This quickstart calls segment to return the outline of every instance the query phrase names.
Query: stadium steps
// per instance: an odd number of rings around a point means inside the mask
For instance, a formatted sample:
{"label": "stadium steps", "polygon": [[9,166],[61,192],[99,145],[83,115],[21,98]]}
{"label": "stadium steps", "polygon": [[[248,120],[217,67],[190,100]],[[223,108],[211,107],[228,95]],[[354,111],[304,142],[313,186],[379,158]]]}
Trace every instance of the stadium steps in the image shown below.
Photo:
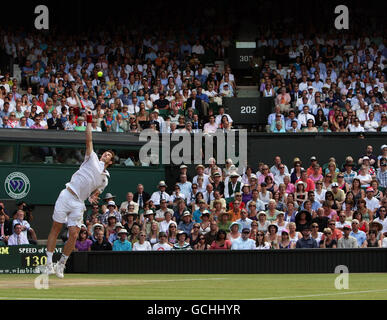
{"label": "stadium steps", "polygon": [[13,78],[16,78],[19,84],[20,82],[21,84],[21,70],[18,64],[14,64],[13,67]]}
{"label": "stadium steps", "polygon": [[238,98],[256,98],[260,96],[259,89],[258,91],[258,86],[238,86]]}

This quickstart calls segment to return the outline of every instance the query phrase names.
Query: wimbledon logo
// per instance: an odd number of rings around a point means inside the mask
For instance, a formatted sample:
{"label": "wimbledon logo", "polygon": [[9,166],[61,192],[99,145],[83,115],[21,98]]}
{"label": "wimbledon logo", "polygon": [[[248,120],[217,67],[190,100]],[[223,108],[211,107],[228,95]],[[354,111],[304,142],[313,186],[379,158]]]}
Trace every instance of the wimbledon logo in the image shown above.
{"label": "wimbledon logo", "polygon": [[25,174],[18,172],[12,172],[14,173],[9,174],[5,180],[5,185],[4,183],[5,189],[6,191],[9,196],[14,199],[21,199],[25,197],[29,193],[30,189],[30,182],[28,178]]}

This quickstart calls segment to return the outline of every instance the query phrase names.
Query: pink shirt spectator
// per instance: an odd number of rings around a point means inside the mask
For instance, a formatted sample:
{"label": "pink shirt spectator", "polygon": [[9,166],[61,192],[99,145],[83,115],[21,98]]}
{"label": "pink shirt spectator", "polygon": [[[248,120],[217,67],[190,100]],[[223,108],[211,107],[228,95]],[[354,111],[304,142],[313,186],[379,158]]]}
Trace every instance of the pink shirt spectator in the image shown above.
{"label": "pink shirt spectator", "polygon": [[286,193],[294,193],[295,191],[295,186],[291,183],[290,182],[287,186],[286,191]]}
{"label": "pink shirt spectator", "polygon": [[322,180],[323,178],[324,177],[320,174],[317,178],[312,175],[311,174],[308,178],[310,179],[315,183],[318,181]]}
{"label": "pink shirt spectator", "polygon": [[270,173],[267,175],[265,176],[264,174],[260,175],[258,179],[258,185],[259,185],[264,182],[265,182],[265,180],[266,176],[271,176],[271,177],[273,180],[274,182],[274,177],[272,173]]}

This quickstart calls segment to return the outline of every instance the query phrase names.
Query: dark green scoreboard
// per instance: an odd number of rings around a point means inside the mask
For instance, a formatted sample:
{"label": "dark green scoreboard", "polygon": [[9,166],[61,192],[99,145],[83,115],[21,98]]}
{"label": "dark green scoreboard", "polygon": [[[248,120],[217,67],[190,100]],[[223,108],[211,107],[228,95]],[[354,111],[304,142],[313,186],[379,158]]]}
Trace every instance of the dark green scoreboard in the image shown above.
{"label": "dark green scoreboard", "polygon": [[[0,274],[31,274],[36,273],[36,269],[37,267],[45,265],[47,261],[46,252],[46,246],[40,245],[22,245],[18,246],[0,246]],[[53,262],[60,258],[63,249],[63,245],[59,245],[55,248]]]}
{"label": "dark green scoreboard", "polygon": [[223,98],[223,105],[226,111],[231,117],[234,125],[252,124],[257,125],[259,124],[262,125],[267,123],[268,116],[273,112],[274,106],[274,98]]}

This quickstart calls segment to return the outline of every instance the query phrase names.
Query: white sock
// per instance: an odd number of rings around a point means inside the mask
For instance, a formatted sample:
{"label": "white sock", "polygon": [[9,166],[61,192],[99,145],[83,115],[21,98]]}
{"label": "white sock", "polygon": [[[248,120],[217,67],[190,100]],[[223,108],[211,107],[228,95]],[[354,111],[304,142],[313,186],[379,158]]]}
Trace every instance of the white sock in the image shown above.
{"label": "white sock", "polygon": [[69,256],[67,256],[63,254],[62,254],[60,259],[59,262],[59,263],[66,264],[68,257]]}
{"label": "white sock", "polygon": [[47,258],[47,264],[51,264],[52,262],[53,252],[47,252],[49,251],[46,252]]}

